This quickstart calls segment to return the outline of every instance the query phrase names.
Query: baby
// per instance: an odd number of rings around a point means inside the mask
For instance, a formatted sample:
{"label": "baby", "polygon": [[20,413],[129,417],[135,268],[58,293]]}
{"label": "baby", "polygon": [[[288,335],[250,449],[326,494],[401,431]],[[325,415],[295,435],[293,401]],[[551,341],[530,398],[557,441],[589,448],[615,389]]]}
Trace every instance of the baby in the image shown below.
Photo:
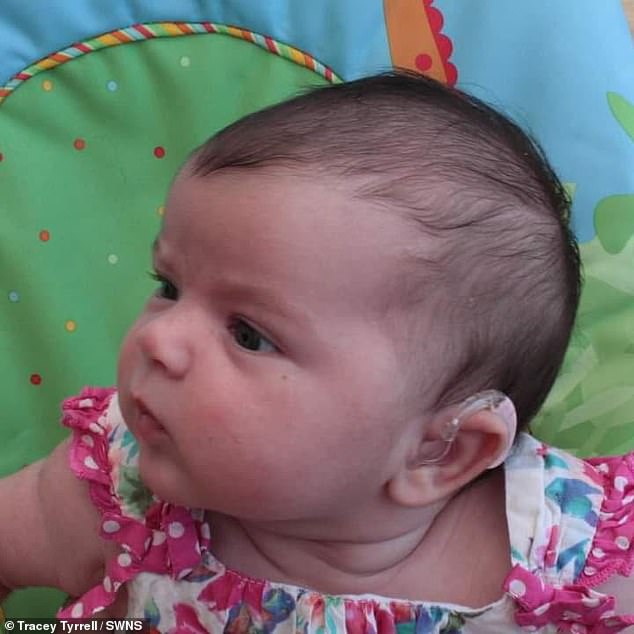
{"label": "baby", "polygon": [[568,227],[569,199],[542,154],[517,126],[478,100],[429,79],[396,72],[318,90],[234,122],[195,151],[175,179],[153,252],[157,288],[122,345],[116,390],[89,388],[64,403],[64,421],[73,434],[47,458],[0,482],[0,595],[24,585],[57,586],[74,597],[59,616],[123,615],[147,618],[159,632],[343,633],[552,631],[614,633],[634,624],[634,582],[613,574],[629,575],[634,565],[634,457],[582,460],[538,442],[524,432],[552,387],[569,341],[580,293],[579,252]]}

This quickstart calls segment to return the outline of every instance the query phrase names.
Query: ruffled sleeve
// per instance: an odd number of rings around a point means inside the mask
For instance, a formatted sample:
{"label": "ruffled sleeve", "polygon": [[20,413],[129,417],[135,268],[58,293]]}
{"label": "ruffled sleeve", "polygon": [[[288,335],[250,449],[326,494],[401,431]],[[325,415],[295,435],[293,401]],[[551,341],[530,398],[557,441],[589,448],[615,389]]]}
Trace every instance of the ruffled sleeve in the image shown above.
{"label": "ruffled sleeve", "polygon": [[584,564],[574,582],[561,586],[553,586],[520,565],[515,566],[505,581],[505,591],[514,598],[518,607],[515,616],[516,623],[523,627],[536,630],[547,625],[557,625],[558,631],[593,634],[605,634],[619,632],[634,624],[634,614],[615,614],[615,607],[629,609],[633,606],[615,606],[615,599],[593,590],[615,574],[630,576],[634,568],[634,454],[623,456],[589,459],[582,462],[584,477],[602,488],[603,493],[594,535]]}
{"label": "ruffled sleeve", "polygon": [[120,553],[106,564],[103,582],[58,612],[58,618],[77,618],[95,615],[114,602],[118,589],[141,572],[153,572],[168,575],[175,579],[183,578],[200,562],[202,554],[208,549],[210,532],[202,511],[178,507],[161,501],[144,487],[138,473],[138,448],[120,413],[115,389],[85,388],[80,395],[66,400],[63,405],[63,424],[73,430],[69,457],[71,469],[77,477],[88,482],[90,496],[101,517],[101,537],[120,545]]}
{"label": "ruffled sleeve", "polygon": [[604,490],[604,497],[594,540],[583,571],[578,581],[584,587],[598,587],[614,574],[631,576],[634,566],[634,453],[623,456],[590,459],[586,461],[595,472],[600,479]]}
{"label": "ruffled sleeve", "polygon": [[517,606],[515,617],[516,623],[528,631],[537,631],[549,625],[555,625],[558,632],[570,632],[574,634],[614,634],[622,631],[634,623],[634,616],[622,615],[618,616],[614,614],[615,601],[613,597],[606,596],[577,584],[570,585],[559,588],[543,582],[539,577],[517,564],[507,578],[504,585],[505,591],[515,599]]}

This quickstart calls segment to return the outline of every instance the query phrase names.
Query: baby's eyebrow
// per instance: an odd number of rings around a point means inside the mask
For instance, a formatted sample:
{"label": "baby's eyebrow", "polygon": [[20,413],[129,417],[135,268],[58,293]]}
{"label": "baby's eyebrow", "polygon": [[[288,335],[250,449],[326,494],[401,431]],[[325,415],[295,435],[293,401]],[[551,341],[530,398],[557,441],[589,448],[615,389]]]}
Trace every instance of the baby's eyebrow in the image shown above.
{"label": "baby's eyebrow", "polygon": [[314,321],[307,312],[294,302],[290,301],[275,293],[270,287],[256,284],[228,281],[220,284],[217,294],[227,300],[238,299],[246,302],[250,305],[274,315],[278,315],[291,322],[299,322],[303,325],[314,327]]}
{"label": "baby's eyebrow", "polygon": [[[316,331],[315,320],[295,302],[288,300],[277,294],[267,285],[248,283],[236,280],[224,280],[219,282],[216,290],[217,296],[227,301],[238,299],[262,310],[274,316],[279,316],[290,322],[299,323]],[[160,259],[162,249],[162,243],[159,235],[152,242],[152,253],[154,258]]]}

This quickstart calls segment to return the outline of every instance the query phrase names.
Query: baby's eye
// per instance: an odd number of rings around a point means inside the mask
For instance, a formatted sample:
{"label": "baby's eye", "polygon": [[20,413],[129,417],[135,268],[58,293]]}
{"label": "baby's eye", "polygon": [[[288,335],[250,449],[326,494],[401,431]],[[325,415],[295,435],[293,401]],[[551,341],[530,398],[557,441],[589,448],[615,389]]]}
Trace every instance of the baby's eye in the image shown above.
{"label": "baby's eye", "polygon": [[155,296],[172,301],[176,301],[178,298],[178,290],[172,282],[159,273],[154,272],[149,274],[155,281],[159,283],[159,288],[155,292]]}
{"label": "baby's eye", "polygon": [[273,352],[277,350],[276,346],[254,328],[241,319],[237,318],[230,324],[229,329],[238,345],[248,350],[262,352]]}

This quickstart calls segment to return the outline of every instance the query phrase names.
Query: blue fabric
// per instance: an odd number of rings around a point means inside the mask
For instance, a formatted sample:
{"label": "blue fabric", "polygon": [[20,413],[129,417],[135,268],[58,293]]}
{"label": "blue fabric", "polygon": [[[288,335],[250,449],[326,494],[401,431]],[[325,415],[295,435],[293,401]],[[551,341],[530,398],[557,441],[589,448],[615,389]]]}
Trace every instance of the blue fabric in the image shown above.
{"label": "blue fabric", "polygon": [[437,0],[436,5],[444,13],[446,31],[455,46],[452,60],[458,68],[459,86],[495,105],[500,106],[539,139],[562,179],[576,184],[574,212],[574,225],[580,242],[590,241],[595,235],[593,215],[596,204],[607,195],[634,192],[634,145],[615,120],[608,106],[607,92],[616,92],[634,103],[634,48],[620,0],[558,0],[554,2],[508,2],[504,0],[481,0],[469,4],[446,0]]}
{"label": "blue fabric", "polygon": [[383,16],[382,0],[351,0],[327,2],[327,10],[321,9],[321,5],[287,0],[229,0],[133,0],[127,1],[77,0],[3,0],[0,6],[0,86],[18,72],[39,59],[79,41],[136,23],[167,21],[201,22],[208,21],[238,26],[263,34],[306,51],[347,79],[390,68],[391,63]]}

